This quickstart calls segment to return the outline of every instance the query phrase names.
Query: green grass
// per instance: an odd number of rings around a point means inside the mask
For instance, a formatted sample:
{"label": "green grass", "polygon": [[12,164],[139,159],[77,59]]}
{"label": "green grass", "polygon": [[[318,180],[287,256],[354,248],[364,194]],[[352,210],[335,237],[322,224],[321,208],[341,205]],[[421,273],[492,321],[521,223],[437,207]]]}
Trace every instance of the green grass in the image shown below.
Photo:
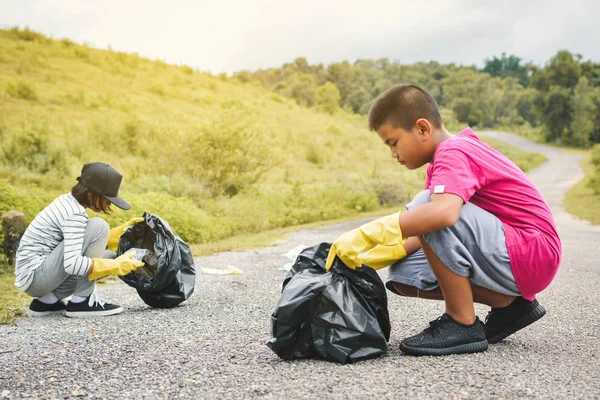
{"label": "green grass", "polygon": [[15,277],[12,273],[4,272],[0,272],[0,324],[13,324],[16,317],[25,314],[24,306],[31,300],[28,296],[21,292],[15,287],[14,282]]}
{"label": "green grass", "polygon": [[587,187],[589,181],[595,170],[591,160],[591,151],[578,151],[573,153],[584,155],[581,164],[585,174],[585,177],[571,188],[566,195],[563,203],[565,210],[581,219],[587,220],[594,225],[600,225],[600,195],[594,194],[593,190]]}

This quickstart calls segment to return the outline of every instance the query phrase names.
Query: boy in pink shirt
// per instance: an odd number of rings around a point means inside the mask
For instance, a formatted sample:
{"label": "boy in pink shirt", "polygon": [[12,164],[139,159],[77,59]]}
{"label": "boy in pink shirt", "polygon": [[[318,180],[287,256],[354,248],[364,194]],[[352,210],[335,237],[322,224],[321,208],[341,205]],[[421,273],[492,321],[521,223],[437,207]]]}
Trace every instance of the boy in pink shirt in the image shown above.
{"label": "boy in pink shirt", "polygon": [[[536,321],[545,314],[545,310],[535,299],[535,295],[546,288],[556,275],[562,254],[561,245],[551,213],[541,195],[525,174],[513,163],[498,152],[479,140],[469,127],[454,137],[445,129],[436,103],[431,95],[415,85],[396,85],[381,95],[369,110],[369,125],[391,149],[393,158],[410,169],[416,169],[428,163],[425,191],[418,194],[404,212],[376,220],[344,234],[332,246],[328,260],[329,266],[337,255],[351,268],[370,263],[371,254],[386,252],[401,260],[391,266],[386,287],[395,293],[405,296],[445,300],[446,312],[421,333],[401,341],[400,350],[413,355],[437,355],[478,352]],[[475,314],[473,302],[489,305],[491,309],[484,325]],[[385,266],[370,264],[376,268]]]}

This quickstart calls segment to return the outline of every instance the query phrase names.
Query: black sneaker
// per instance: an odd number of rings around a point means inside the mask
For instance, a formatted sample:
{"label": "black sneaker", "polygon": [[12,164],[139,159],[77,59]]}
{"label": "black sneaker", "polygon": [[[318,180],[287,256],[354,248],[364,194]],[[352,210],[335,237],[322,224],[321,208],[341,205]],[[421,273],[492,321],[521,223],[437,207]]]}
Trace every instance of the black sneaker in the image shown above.
{"label": "black sneaker", "polygon": [[540,319],[546,314],[545,308],[539,304],[537,300],[529,301],[521,297],[517,297],[509,306],[498,308],[492,308],[488,314],[485,321],[485,334],[487,339],[490,344],[498,343],[510,335]]}
{"label": "black sneaker", "polygon": [[82,302],[75,303],[71,301],[69,301],[66,307],[65,316],[70,317],[84,317],[107,316],[121,313],[123,310],[121,306],[109,303],[98,298],[94,292],[87,299]]}
{"label": "black sneaker", "polygon": [[65,310],[66,306],[62,300],[58,300],[57,302],[51,304],[43,303],[37,299],[33,299],[29,307],[30,312],[31,316],[37,317],[42,316],[56,314],[61,313]]}
{"label": "black sneaker", "polygon": [[488,343],[485,337],[484,327],[482,322],[477,317],[475,322],[471,325],[467,325],[457,322],[449,315],[445,313],[436,320],[430,322],[428,327],[421,333],[403,340],[400,345],[400,348],[404,353],[417,356],[422,355],[438,356],[451,354],[472,353],[485,351],[488,347]]}

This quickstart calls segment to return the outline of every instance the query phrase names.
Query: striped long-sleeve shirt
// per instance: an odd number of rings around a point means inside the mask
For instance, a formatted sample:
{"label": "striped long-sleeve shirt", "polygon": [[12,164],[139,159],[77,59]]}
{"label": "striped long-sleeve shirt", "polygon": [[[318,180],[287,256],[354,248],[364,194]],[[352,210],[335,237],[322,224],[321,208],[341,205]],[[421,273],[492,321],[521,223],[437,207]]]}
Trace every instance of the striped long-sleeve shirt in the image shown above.
{"label": "striped long-sleeve shirt", "polygon": [[82,255],[83,241],[88,218],[85,208],[69,193],[60,196],[38,214],[28,227],[21,239],[16,256],[15,285],[24,292],[30,285],[35,271],[43,262],[46,257],[58,246],[60,242],[64,242],[64,268],[67,273],[73,275],[84,276],[88,274],[92,261],[91,259]]}

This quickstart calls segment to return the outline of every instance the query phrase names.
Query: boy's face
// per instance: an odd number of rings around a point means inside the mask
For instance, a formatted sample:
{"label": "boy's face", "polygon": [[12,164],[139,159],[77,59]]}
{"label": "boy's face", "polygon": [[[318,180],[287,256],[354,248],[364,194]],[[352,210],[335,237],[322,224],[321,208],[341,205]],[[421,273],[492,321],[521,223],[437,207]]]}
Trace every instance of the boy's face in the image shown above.
{"label": "boy's face", "polygon": [[419,168],[429,162],[433,156],[433,152],[430,148],[431,127],[428,122],[424,124],[418,122],[426,120],[418,120],[412,130],[408,131],[399,127],[394,127],[387,121],[377,129],[377,133],[384,143],[390,148],[392,155],[397,161],[397,162],[411,170]]}

